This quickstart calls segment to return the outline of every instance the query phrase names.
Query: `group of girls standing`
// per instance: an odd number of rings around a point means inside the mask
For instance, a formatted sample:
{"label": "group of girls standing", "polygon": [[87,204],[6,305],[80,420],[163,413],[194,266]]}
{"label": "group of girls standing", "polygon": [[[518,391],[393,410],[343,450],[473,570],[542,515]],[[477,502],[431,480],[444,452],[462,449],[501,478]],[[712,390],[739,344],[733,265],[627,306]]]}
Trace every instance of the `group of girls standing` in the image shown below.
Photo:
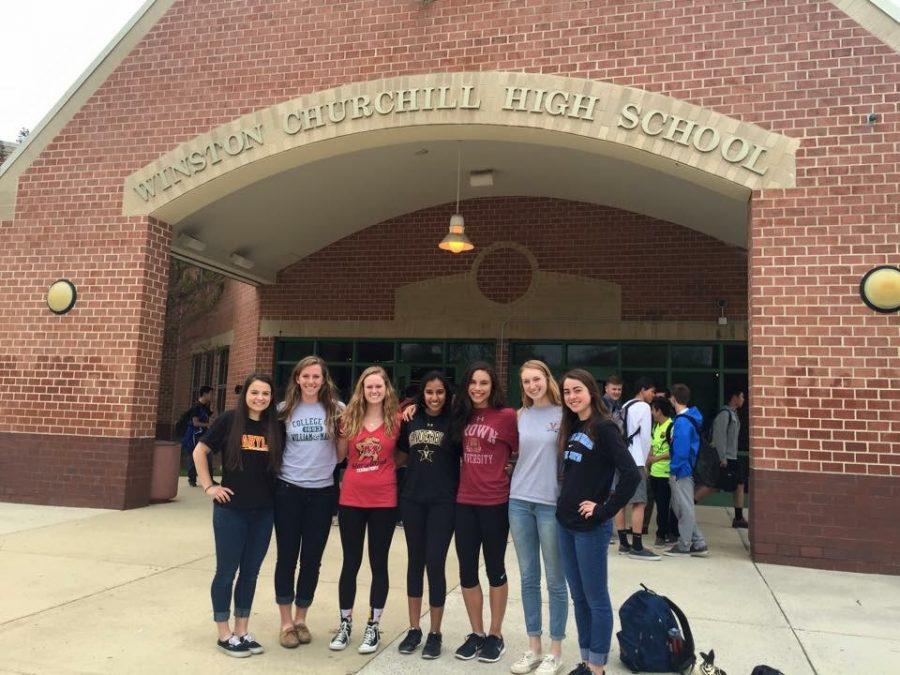
{"label": "group of girls standing", "polygon": [[[195,447],[195,459],[215,450],[224,453],[222,484],[215,484],[201,461],[199,481],[213,500],[217,566],[211,592],[220,650],[236,657],[262,653],[247,624],[257,578],[274,522],[278,552],[274,589],[281,616],[280,644],[289,649],[312,640],[305,616],[312,602],[336,500],[343,558],[339,584],[340,625],[329,646],[341,651],[351,643],[356,585],[366,534],[372,578],[368,617],[358,652],[373,653],[381,644],[380,620],[389,590],[388,555],[400,507],[408,549],[407,592],[410,627],[398,649],[407,655],[416,651],[424,639],[422,658],[436,659],[442,651],[441,625],[446,594],[445,562],[454,534],[462,592],[471,630],[454,654],[462,660],[498,661],[506,651],[502,629],[508,594],[504,556],[511,529],[521,572],[522,598],[530,649],[510,667],[513,673],[560,673],[568,605],[567,583],[573,602],[582,660],[571,673],[604,673],[612,632],[612,611],[607,586],[606,561],[612,518],[636,487],[639,473],[602,401],[596,382],[585,370],[572,370],[561,379],[562,391],[543,362],[529,360],[520,370],[524,406],[518,411],[508,408],[494,368],[483,361],[470,364],[454,397],[447,377],[437,371],[425,374],[415,403],[402,410],[387,373],[376,365],[363,371],[345,408],[341,405],[324,361],[308,356],[295,366],[283,405],[274,405],[271,379],[258,373],[248,377],[236,410],[221,416]],[[550,650],[543,654],[540,592],[541,558],[550,602]],[[428,573],[430,629],[426,637],[421,628],[423,577]],[[481,556],[486,566],[490,620],[485,631],[484,598],[478,573]],[[348,463],[339,492],[334,485],[334,467],[346,457]],[[398,504],[396,467],[408,467]],[[234,629],[229,624],[232,590],[234,599]],[[611,490],[615,472],[619,474],[614,494]],[[301,570],[294,587],[298,558]]]}

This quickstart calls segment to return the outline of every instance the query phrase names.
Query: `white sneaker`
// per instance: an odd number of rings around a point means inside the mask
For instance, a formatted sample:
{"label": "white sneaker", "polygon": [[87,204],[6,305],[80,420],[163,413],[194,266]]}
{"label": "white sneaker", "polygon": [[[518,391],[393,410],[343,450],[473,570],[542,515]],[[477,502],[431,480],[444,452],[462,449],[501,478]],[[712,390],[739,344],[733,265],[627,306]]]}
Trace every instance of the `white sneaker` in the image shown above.
{"label": "white sneaker", "polygon": [[344,650],[349,645],[352,628],[352,621],[348,619],[342,619],[340,626],[329,645],[329,649],[336,651]]}
{"label": "white sneaker", "polygon": [[556,675],[561,670],[563,665],[562,660],[550,654],[545,654],[539,666],[536,671],[537,675]]}
{"label": "white sneaker", "polygon": [[536,655],[533,651],[529,650],[523,653],[521,658],[512,664],[510,668],[510,672],[519,675],[523,675],[531,672],[540,665],[542,661],[542,656]]}
{"label": "white sneaker", "polygon": [[369,621],[366,626],[362,642],[358,649],[359,654],[368,654],[377,651],[380,645],[380,633],[379,624],[376,622]]}

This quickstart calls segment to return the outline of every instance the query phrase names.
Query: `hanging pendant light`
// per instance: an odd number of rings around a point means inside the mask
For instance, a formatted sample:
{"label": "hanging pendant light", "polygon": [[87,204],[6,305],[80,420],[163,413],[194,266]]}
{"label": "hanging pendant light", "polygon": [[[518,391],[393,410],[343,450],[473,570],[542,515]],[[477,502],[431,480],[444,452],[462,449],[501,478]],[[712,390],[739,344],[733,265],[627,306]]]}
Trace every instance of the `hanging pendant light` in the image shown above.
{"label": "hanging pendant light", "polygon": [[458,254],[467,251],[473,250],[474,246],[465,234],[465,228],[463,216],[459,212],[460,189],[461,173],[461,155],[459,145],[457,145],[458,162],[457,171],[457,183],[456,206],[455,212],[452,216],[450,221],[448,233],[439,244],[439,248],[450,252],[454,254]]}

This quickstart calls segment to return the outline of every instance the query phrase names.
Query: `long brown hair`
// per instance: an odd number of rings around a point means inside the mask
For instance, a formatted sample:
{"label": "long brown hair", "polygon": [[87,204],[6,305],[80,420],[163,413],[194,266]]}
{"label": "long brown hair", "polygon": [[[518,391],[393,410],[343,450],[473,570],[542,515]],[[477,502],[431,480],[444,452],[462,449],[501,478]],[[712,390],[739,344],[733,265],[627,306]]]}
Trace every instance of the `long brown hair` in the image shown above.
{"label": "long brown hair", "polygon": [[[547,396],[552,406],[562,406],[562,400],[559,386],[554,378],[548,366],[543,362],[539,360],[528,360],[521,366],[519,371],[521,388],[521,375],[525,369],[530,369],[537,370],[543,374],[547,383]],[[529,408],[535,403],[522,387],[522,408]]]}
{"label": "long brown hair", "polygon": [[468,392],[469,385],[476,371],[481,370],[487,373],[491,382],[491,391],[488,401],[488,407],[498,409],[506,407],[506,398],[495,369],[485,361],[476,361],[469,365],[459,383],[457,395],[453,398],[451,433],[451,437],[456,443],[461,442],[464,429],[473,415],[474,407]]}
{"label": "long brown hair", "polygon": [[249,416],[249,409],[246,400],[250,388],[254,381],[258,381],[268,385],[273,396],[267,408],[261,412],[260,421],[263,426],[268,450],[269,470],[276,473],[281,467],[283,450],[284,426],[278,418],[274,396],[274,385],[271,377],[264,374],[254,373],[246,377],[235,409],[228,441],[224,452],[223,463],[228,470],[233,471],[243,470],[242,457],[242,440],[245,433]]}
{"label": "long brown hair", "polygon": [[323,382],[318,394],[318,400],[325,409],[326,414],[325,425],[326,432],[331,439],[337,438],[338,422],[341,412],[336,386],[331,378],[325,361],[319,356],[312,355],[303,358],[293,368],[286,392],[284,404],[280,414],[280,420],[285,421],[289,420],[295,407],[302,402],[302,391],[297,382],[298,377],[305,368],[317,365],[321,368]]}
{"label": "long brown hair", "polygon": [[342,415],[342,432],[345,437],[351,438],[357,435],[362,427],[367,404],[364,394],[364,382],[370,375],[380,375],[385,385],[385,396],[382,402],[385,431],[388,436],[393,436],[398,428],[399,408],[398,398],[386,371],[380,366],[370,366],[364,370],[357,380],[353,393]]}
{"label": "long brown hair", "polygon": [[[595,429],[601,421],[610,419],[610,414],[603,401],[599,387],[595,379],[588,371],[581,369],[574,369],[565,373],[560,379],[560,389],[564,388],[565,379],[574,379],[583,384],[589,392],[591,400],[591,415],[584,427],[584,431],[592,440],[596,438]],[[558,439],[559,452],[563,453],[574,430],[581,422],[577,414],[572,411],[567,405],[563,405],[563,412]]]}

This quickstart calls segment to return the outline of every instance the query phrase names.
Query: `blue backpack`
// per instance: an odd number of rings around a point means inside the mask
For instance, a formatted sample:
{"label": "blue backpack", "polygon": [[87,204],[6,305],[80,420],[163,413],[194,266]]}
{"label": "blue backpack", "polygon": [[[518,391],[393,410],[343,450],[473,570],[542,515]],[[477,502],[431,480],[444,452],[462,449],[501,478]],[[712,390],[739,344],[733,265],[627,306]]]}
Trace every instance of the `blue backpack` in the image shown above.
{"label": "blue backpack", "polygon": [[693,668],[696,660],[693,636],[685,615],[671,600],[648,589],[645,585],[641,584],[643,589],[630,596],[619,610],[621,630],[617,634],[620,650],[620,660],[633,672],[686,672]]}

